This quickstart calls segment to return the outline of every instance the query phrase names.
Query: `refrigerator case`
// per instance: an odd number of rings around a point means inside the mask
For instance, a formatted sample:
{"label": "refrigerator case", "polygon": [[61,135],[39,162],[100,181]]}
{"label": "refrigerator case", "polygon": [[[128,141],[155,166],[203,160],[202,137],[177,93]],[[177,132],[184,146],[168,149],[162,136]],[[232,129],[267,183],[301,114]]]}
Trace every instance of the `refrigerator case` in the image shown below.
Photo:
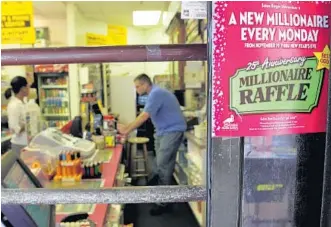
{"label": "refrigerator case", "polygon": [[60,128],[64,126],[70,119],[70,105],[69,101],[70,99],[69,80],[68,69],[68,65],[60,64],[53,65],[35,65],[35,74],[38,79],[38,91],[39,105],[41,109],[42,113],[42,117],[46,119],[47,127],[53,127]]}

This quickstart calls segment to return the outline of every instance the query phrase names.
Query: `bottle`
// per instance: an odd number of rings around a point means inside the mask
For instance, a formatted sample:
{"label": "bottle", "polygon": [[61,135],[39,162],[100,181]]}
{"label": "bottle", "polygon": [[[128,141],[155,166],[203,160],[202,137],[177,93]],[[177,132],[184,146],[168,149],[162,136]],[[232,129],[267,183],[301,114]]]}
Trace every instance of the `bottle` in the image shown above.
{"label": "bottle", "polygon": [[63,165],[64,163],[64,161],[62,161],[62,171],[61,172],[63,177],[67,177],[67,170],[65,165]]}
{"label": "bottle", "polygon": [[60,162],[59,160],[57,163],[56,173],[58,176],[62,176],[62,172]]}
{"label": "bottle", "polygon": [[99,166],[101,174],[102,174],[103,170],[103,163],[101,162],[99,162]]}
{"label": "bottle", "polygon": [[94,172],[96,179],[99,175],[99,171],[98,166],[96,162],[94,162]]}
{"label": "bottle", "polygon": [[82,177],[85,177],[85,169],[83,164],[79,166],[81,169],[80,173],[82,174]]}
{"label": "bottle", "polygon": [[90,171],[89,164],[86,164],[85,167],[86,178],[90,178]]}
{"label": "bottle", "polygon": [[94,164],[91,164],[90,167],[90,174],[91,178],[94,178],[95,177],[95,173]]}

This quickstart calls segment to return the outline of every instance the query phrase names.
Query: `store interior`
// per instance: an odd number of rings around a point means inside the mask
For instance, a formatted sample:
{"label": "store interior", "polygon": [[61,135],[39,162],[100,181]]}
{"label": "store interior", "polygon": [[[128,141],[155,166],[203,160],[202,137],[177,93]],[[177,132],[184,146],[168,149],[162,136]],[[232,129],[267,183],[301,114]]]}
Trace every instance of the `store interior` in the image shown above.
{"label": "store interior", "polygon": [[[108,62],[75,64],[30,65],[1,66],[1,122],[2,186],[6,188],[24,188],[73,189],[145,186],[147,177],[152,170],[155,157],[154,125],[149,119],[125,139],[117,131],[117,124],[127,124],[133,121],[144,108],[148,96],[138,94],[135,89],[134,78],[143,72],[151,77],[155,85],[168,90],[175,95],[180,105],[188,126],[183,141],[178,149],[173,177],[173,185],[206,185],[207,131],[208,125],[206,113],[208,85],[207,72],[207,62],[203,61],[178,62]],[[181,1],[91,2],[37,2],[32,4],[31,18],[35,36],[34,43],[2,42],[1,49],[23,48],[86,47],[105,46],[150,45],[152,51],[157,50],[157,45],[170,44],[207,44],[207,19],[181,19]],[[296,153],[295,138],[291,136],[271,136],[269,137],[245,137],[244,145],[245,165],[243,203],[242,209],[244,226],[268,226],[265,220],[270,219],[273,226],[288,226],[291,210],[293,210],[293,177],[290,173],[295,173]],[[6,226],[23,226],[20,221],[30,221],[32,226],[45,227],[55,223],[59,226],[156,227],[170,226],[175,227],[179,226],[202,227],[206,226],[206,201],[194,201],[192,202],[174,204],[173,211],[159,216],[151,216],[149,211],[153,204],[58,204],[54,206],[38,205],[16,206],[17,213],[21,212],[18,219],[2,206],[2,223]],[[27,99],[33,101],[26,121],[29,137],[29,142],[20,153],[19,159],[13,152],[11,145],[12,133],[9,129],[7,109],[8,101],[3,95],[15,76],[24,76],[30,87],[30,93]],[[281,169],[287,177],[273,175],[272,168]],[[239,156],[239,151],[223,151]]]}
{"label": "store interior", "polygon": [[[154,141],[154,127],[150,119],[127,137],[138,137],[149,138],[147,143],[132,143],[122,138],[116,130],[116,124],[127,124],[133,121],[144,108],[147,96],[140,96],[136,93],[133,80],[137,75],[144,73],[152,78],[153,83],[172,92],[177,97],[189,125],[185,138],[179,149],[173,179],[173,185],[203,185],[205,180],[206,144],[207,131],[206,112],[206,102],[207,70],[206,62],[156,62],[69,64],[1,66],[1,135],[2,169],[9,167],[2,181],[3,186],[10,188],[42,187],[47,188],[92,188],[115,187],[146,186],[146,177],[133,176],[137,168],[145,168],[146,174],[150,173],[155,156]],[[88,46],[146,45],[207,43],[206,20],[191,19],[187,20],[181,19],[181,2],[161,2],[138,1],[129,2],[33,2],[33,24],[36,34],[35,43],[2,43],[1,49]],[[78,213],[83,213],[89,215],[76,223],[83,224],[88,220],[90,226],[156,226],[205,226],[205,202],[195,202],[174,204],[173,212],[157,216],[151,216],[149,211],[153,204],[142,204],[110,205],[100,204],[57,205],[49,209],[44,206],[29,206],[28,212],[34,222],[40,227],[51,221],[66,227],[73,223]],[[26,78],[30,87],[30,94],[27,100],[34,100],[40,109],[40,115],[30,118],[28,124],[34,125],[29,132],[31,136],[29,143],[21,152],[20,159],[15,161],[11,151],[11,141],[12,135],[8,125],[7,100],[4,94],[14,76],[22,76]],[[143,155],[143,147],[147,146],[147,157],[142,161],[135,162],[127,156],[128,151]],[[10,215],[1,219],[5,225],[9,226]],[[52,210],[56,213],[55,220],[49,217]],[[146,158],[148,165],[144,166]]]}

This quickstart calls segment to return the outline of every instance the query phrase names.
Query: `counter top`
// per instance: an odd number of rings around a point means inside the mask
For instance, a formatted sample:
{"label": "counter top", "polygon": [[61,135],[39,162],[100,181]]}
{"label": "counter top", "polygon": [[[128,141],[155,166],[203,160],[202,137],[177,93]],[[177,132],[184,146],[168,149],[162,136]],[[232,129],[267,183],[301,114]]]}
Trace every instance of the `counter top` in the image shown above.
{"label": "counter top", "polygon": [[[103,167],[102,180],[103,178],[102,186],[105,187],[110,188],[114,186],[115,181],[117,173],[117,170],[120,164],[123,146],[118,144],[115,148],[111,149],[109,149],[112,153],[111,157],[109,161],[103,163]],[[106,215],[109,204],[96,204],[92,214],[89,215],[89,219],[93,220],[96,224],[97,227],[103,227],[103,223],[105,222]],[[66,215],[62,214],[58,214],[57,216],[56,214],[56,222],[59,223]],[[82,183],[86,180],[82,180],[81,188],[84,188],[84,183]],[[77,188],[78,187],[73,186],[73,187]]]}

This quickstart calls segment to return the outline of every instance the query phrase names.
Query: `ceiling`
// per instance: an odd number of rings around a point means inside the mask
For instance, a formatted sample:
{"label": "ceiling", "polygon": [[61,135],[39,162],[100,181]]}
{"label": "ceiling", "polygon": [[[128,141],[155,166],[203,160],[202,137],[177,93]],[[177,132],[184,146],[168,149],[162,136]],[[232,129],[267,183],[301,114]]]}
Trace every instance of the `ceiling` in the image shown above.
{"label": "ceiling", "polygon": [[[132,12],[136,10],[154,10],[167,11],[170,1],[134,1],[130,2],[124,1],[73,1],[68,3],[74,3],[77,7],[77,8],[85,18],[89,18],[95,20],[102,21],[107,23],[112,24],[127,26],[133,26],[132,19]],[[47,19],[66,19],[66,4],[69,2],[53,1],[33,1],[35,15],[43,17]],[[159,25],[162,24],[162,19],[160,19]]]}

